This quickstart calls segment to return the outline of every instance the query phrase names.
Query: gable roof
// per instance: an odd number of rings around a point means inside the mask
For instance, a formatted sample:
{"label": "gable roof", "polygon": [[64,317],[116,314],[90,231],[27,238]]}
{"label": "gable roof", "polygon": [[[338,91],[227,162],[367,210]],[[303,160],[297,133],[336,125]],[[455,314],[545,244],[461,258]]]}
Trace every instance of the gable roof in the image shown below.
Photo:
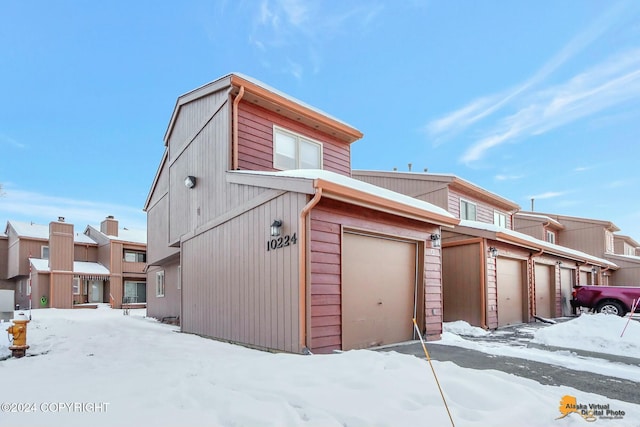
{"label": "gable roof", "polygon": [[258,80],[240,73],[235,72],[226,75],[186,93],[178,97],[167,129],[164,138],[165,145],[167,145],[181,106],[200,98],[221,90],[228,90],[230,94],[236,95],[242,86],[244,89],[243,101],[255,103],[280,115],[285,116],[334,136],[346,142],[351,143],[361,138],[363,134],[352,126],[324,112],[278,90]]}
{"label": "gable roof", "polygon": [[487,201],[492,204],[508,211],[514,212],[519,210],[520,206],[516,203],[453,174],[439,174],[423,172],[376,171],[372,170],[352,170],[352,176],[363,176],[361,175],[389,178],[403,179],[430,182],[439,182],[447,186],[452,189],[473,194],[479,199]]}
{"label": "gable roof", "polygon": [[[12,229],[18,237],[49,241],[49,226],[39,224],[14,221],[8,221],[6,231],[10,228]],[[97,244],[95,241],[85,234],[74,231],[74,243],[87,244]]]}
{"label": "gable roof", "polygon": [[635,248],[640,248],[640,243],[639,243],[635,240],[629,236],[626,235],[614,234],[614,239],[619,240],[621,240],[625,242],[631,246]]}
{"label": "gable roof", "polygon": [[554,219],[548,216],[544,215],[527,213],[522,212],[518,212],[515,214],[516,218],[520,218],[538,221],[543,225],[551,225],[557,229],[561,230],[565,228],[561,223]]}
{"label": "gable roof", "polygon": [[151,185],[149,192],[144,204],[143,208],[143,212],[147,212],[150,203],[156,188],[159,179],[163,169],[165,167],[168,157],[168,147],[164,151],[164,152]]}
{"label": "gable roof", "polygon": [[459,220],[445,210],[430,203],[339,174],[330,171],[313,169],[272,172],[246,171],[227,171],[227,178],[229,182],[272,188],[277,188],[289,191],[304,192],[308,194],[314,194],[317,189],[322,189],[322,197],[338,200],[392,214],[448,227],[452,227],[458,224]]}
{"label": "gable roof", "polygon": [[585,263],[586,262],[596,265],[616,269],[619,267],[614,263],[605,259],[599,258],[583,252],[551,243],[538,239],[523,233],[497,226],[497,225],[475,221],[466,220],[462,220],[456,230],[456,232],[468,233],[472,235],[482,232],[486,232],[485,237],[542,252],[567,258]]}
{"label": "gable roof", "polygon": [[107,235],[107,234],[102,232],[99,227],[88,225],[85,230],[91,229],[91,231],[97,234],[96,238],[100,238],[98,237],[101,236],[106,240],[112,241],[125,242],[139,244],[146,244],[147,240],[147,231],[145,230],[118,229],[118,236]]}
{"label": "gable roof", "polygon": [[[523,211],[518,214],[526,214],[541,215],[549,217],[557,221],[562,224],[562,220],[571,221],[592,224],[597,225],[601,225],[609,231],[614,232],[621,230],[615,224],[610,221],[589,218],[579,217],[564,215],[549,213],[533,212],[527,211]],[[566,230],[566,225],[563,225]]]}

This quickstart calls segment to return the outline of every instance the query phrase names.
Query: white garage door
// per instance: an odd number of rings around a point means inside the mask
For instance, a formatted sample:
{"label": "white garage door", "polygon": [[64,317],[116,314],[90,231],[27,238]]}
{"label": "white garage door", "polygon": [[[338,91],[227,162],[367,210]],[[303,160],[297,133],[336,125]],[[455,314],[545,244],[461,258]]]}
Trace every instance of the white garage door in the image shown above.
{"label": "white garage door", "polygon": [[342,272],[342,345],[343,350],[369,347],[410,340],[413,336],[413,326],[414,306],[416,287],[416,243],[344,232],[343,243]]}

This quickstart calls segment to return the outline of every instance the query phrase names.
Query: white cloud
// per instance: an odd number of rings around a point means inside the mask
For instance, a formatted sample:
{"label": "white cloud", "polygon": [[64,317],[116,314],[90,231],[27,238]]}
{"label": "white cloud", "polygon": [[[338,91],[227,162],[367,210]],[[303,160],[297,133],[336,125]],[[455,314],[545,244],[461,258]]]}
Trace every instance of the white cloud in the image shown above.
{"label": "white cloud", "polygon": [[6,194],[0,200],[0,217],[7,220],[30,221],[42,224],[46,224],[60,216],[65,217],[67,222],[72,223],[78,228],[83,228],[87,225],[97,225],[108,215],[114,215],[123,228],[146,230],[146,216],[140,207],[135,207],[85,200],[79,200],[61,197],[50,196],[35,192],[17,190],[10,188],[4,188]]}
{"label": "white cloud", "polygon": [[462,131],[473,124],[506,106],[513,101],[546,78],[570,59],[584,49],[603,34],[614,17],[620,13],[620,7],[615,7],[587,29],[576,36],[555,55],[548,61],[531,77],[511,90],[486,96],[473,100],[463,107],[427,124],[426,129],[432,136],[445,137]]}
{"label": "white cloud", "polygon": [[8,136],[0,134],[0,145],[4,145],[4,144],[8,145],[21,149],[26,148],[25,144],[21,143],[14,139]]}
{"label": "white cloud", "polygon": [[566,192],[549,191],[550,192],[539,193],[541,194],[532,195],[527,197],[528,199],[532,199],[538,200],[554,198],[562,196],[568,193]]}
{"label": "white cloud", "polygon": [[527,96],[522,102],[524,106],[512,114],[500,120],[487,135],[468,148],[461,158],[461,162],[468,163],[473,162],[483,157],[488,150],[505,143],[529,136],[539,135],[566,124],[591,115],[607,108],[637,99],[640,95],[640,49],[634,49],[608,58],[603,62],[559,85],[540,90]]}
{"label": "white cloud", "polygon": [[511,175],[499,174],[494,176],[494,179],[498,181],[507,181],[518,180],[524,178],[524,175]]}

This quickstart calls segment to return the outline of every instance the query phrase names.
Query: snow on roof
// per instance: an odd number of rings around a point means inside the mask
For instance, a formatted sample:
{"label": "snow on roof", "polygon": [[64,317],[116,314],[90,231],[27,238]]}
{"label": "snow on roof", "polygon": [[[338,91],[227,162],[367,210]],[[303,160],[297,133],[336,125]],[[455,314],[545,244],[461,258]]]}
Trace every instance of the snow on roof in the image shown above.
{"label": "snow on roof", "polygon": [[628,261],[633,262],[635,263],[640,262],[640,256],[629,255],[619,254],[607,254],[604,256],[611,257],[615,257],[627,260]]}
{"label": "snow on roof", "polygon": [[501,227],[494,224],[468,220],[461,220],[459,226],[488,231],[496,233],[503,233],[518,239],[527,241],[531,243],[536,247],[556,253],[572,255],[578,258],[603,265],[608,265],[617,268],[616,264],[604,259],[596,257],[580,251],[541,240],[520,232]]}
{"label": "snow on roof", "polygon": [[239,77],[263,88],[275,94],[315,112],[333,120],[347,126],[355,129],[353,126],[323,111],[302,101],[268,85],[252,77],[236,72],[234,72],[229,75],[235,75]]}
{"label": "snow on roof", "polygon": [[[110,271],[106,267],[101,264],[94,262],[86,262],[74,261],[73,266],[73,271],[75,274],[96,275],[109,275]],[[29,260],[33,266],[36,270],[42,272],[46,272],[50,271],[49,264],[49,260],[45,259],[29,258]]]}
{"label": "snow on roof", "polygon": [[[7,221],[15,231],[19,237],[24,237],[40,239],[49,240],[49,226],[47,225],[14,221]],[[95,244],[97,243],[88,236],[79,232],[74,232],[74,243]]]}
{"label": "snow on roof", "polygon": [[102,234],[112,241],[122,241],[126,242],[146,244],[147,240],[147,230],[132,230],[124,228],[118,230],[118,236],[109,235],[100,231],[100,227],[93,227],[97,232]]}
{"label": "snow on roof", "polygon": [[241,173],[261,175],[311,179],[320,179],[365,193],[390,200],[396,202],[442,216],[454,219],[456,218],[446,210],[427,202],[383,188],[349,177],[330,171],[315,169],[299,169],[295,170],[291,170],[275,172],[247,171],[232,171],[232,173]]}

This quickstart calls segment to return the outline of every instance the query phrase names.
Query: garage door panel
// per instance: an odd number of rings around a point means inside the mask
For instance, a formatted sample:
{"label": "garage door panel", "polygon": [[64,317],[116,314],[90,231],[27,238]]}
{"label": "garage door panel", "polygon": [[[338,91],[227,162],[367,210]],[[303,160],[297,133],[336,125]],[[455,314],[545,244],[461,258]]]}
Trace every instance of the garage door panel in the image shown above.
{"label": "garage door panel", "polygon": [[343,243],[343,284],[342,288],[343,338],[343,349],[363,348],[390,343],[411,340],[413,331],[411,321],[413,316],[416,272],[415,258],[416,254],[416,244],[412,243],[350,233],[345,233]]}
{"label": "garage door panel", "polygon": [[551,267],[546,265],[535,265],[535,311],[536,315],[546,318],[552,318],[552,304],[554,303],[553,298],[554,294],[552,291],[552,280]]}
{"label": "garage door panel", "polygon": [[497,265],[497,287],[498,309],[498,326],[502,326],[524,322],[524,300],[523,295],[524,291],[523,282],[523,261],[504,258],[498,258]]}

